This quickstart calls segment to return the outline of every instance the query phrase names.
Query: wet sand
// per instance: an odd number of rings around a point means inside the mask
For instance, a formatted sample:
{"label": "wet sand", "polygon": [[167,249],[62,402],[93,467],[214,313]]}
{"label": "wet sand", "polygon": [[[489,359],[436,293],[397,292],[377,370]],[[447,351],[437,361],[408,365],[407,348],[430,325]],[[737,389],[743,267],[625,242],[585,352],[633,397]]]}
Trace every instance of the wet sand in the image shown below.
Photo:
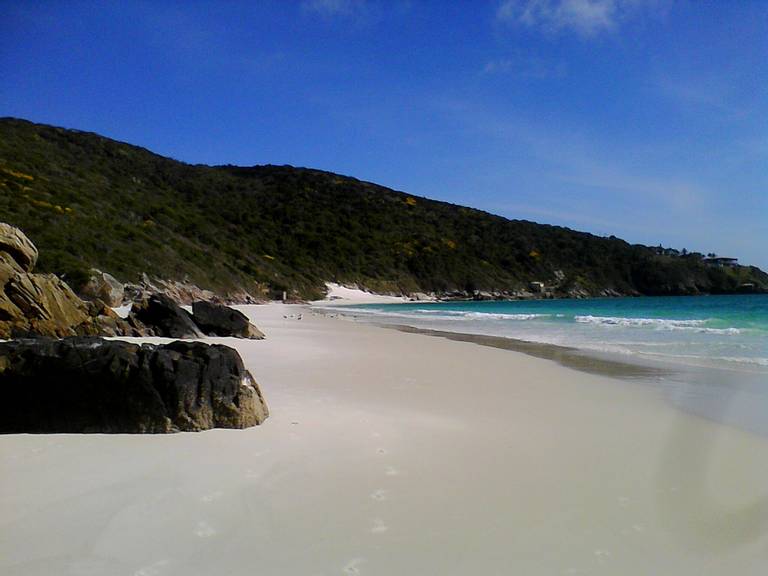
{"label": "wet sand", "polygon": [[392,328],[404,332],[445,338],[451,340],[470,343],[523,353],[538,358],[552,360],[563,366],[593,374],[617,378],[650,380],[669,376],[675,372],[672,368],[646,363],[623,361],[602,356],[595,353],[589,354],[572,347],[534,342],[506,337],[463,333],[420,328],[404,325],[376,324],[382,327]]}

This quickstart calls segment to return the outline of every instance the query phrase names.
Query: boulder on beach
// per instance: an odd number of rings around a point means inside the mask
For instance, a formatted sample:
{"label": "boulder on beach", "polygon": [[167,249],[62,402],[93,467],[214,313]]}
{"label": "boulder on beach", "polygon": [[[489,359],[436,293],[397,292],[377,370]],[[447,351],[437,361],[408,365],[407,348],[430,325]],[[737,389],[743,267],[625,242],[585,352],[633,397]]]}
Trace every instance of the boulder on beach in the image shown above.
{"label": "boulder on beach", "polygon": [[224,305],[206,301],[195,301],[192,305],[193,314],[192,318],[199,328],[208,335],[223,336],[231,336],[252,339],[264,339],[264,335],[257,327],[253,325],[243,313],[230,307]]}
{"label": "boulder on beach", "polygon": [[75,337],[59,340],[44,338],[0,342],[0,387],[3,391],[3,401],[0,405],[0,433],[100,432],[105,433],[162,433],[178,431],[197,431],[212,428],[245,428],[262,423],[268,415],[268,410],[257,384],[246,369],[237,351],[222,345],[209,345],[198,342],[175,342],[165,345],[136,344],[91,337]]}
{"label": "boulder on beach", "polygon": [[192,315],[178,305],[168,296],[164,294],[154,294],[133,304],[128,320],[133,325],[137,327],[145,326],[151,329],[153,334],[157,336],[172,338],[204,338],[205,334],[201,331],[192,319]]}
{"label": "boulder on beach", "polygon": [[89,279],[86,283],[80,290],[80,294],[84,299],[89,300],[99,299],[109,306],[116,307],[122,304],[124,296],[124,286],[119,281],[109,274],[96,269],[91,269]]}

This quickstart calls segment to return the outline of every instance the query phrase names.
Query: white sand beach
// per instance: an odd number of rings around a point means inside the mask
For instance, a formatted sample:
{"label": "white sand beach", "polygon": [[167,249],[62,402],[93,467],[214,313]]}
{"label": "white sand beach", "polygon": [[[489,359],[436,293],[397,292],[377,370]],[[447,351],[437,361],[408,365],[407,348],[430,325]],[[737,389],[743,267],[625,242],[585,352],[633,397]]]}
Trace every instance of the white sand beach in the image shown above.
{"label": "white sand beach", "polygon": [[325,299],[313,302],[313,304],[326,306],[329,305],[343,305],[366,304],[376,303],[380,304],[393,303],[401,303],[410,302],[409,298],[402,296],[389,296],[365,291],[358,288],[345,286],[335,283],[326,282],[327,293]]}
{"label": "white sand beach", "polygon": [[525,354],[317,316],[303,306],[268,305],[241,307],[267,335],[266,341],[214,339],[237,348],[261,387],[272,414],[259,428],[154,436],[124,435],[0,435],[0,573],[7,575],[275,575],[533,575],[764,574],[768,558],[768,439],[679,412],[650,387],[579,372]]}

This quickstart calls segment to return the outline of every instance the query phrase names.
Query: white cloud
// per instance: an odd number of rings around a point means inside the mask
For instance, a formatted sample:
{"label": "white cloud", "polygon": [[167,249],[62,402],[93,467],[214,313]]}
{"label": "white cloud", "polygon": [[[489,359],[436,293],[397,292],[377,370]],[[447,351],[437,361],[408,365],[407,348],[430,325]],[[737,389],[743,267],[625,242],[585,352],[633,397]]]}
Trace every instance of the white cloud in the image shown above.
{"label": "white cloud", "polygon": [[496,59],[488,61],[482,69],[483,74],[489,75],[496,74],[505,74],[521,78],[530,79],[544,79],[563,78],[566,74],[566,67],[564,63],[560,62],[552,62],[536,57],[530,57],[516,56],[516,57]]}
{"label": "white cloud", "polygon": [[538,28],[550,33],[569,30],[584,36],[593,36],[599,33],[613,31],[625,20],[643,8],[649,8],[661,4],[655,0],[503,0],[497,11],[497,19],[502,22],[520,24],[532,28]]}

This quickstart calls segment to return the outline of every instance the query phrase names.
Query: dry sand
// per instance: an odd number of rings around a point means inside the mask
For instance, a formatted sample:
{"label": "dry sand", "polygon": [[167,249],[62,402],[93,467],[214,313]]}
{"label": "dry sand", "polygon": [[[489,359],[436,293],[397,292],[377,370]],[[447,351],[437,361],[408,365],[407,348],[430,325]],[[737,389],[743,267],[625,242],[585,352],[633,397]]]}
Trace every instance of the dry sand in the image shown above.
{"label": "dry sand", "polygon": [[162,436],[98,435],[0,435],[0,574],[11,575],[403,575],[764,574],[768,563],[768,440],[684,414],[667,405],[653,388],[571,370],[553,362],[515,352],[319,317],[300,307],[269,305],[244,308],[269,337],[264,342],[215,339],[237,347],[261,386],[273,415],[262,426],[242,431],[219,430]]}

